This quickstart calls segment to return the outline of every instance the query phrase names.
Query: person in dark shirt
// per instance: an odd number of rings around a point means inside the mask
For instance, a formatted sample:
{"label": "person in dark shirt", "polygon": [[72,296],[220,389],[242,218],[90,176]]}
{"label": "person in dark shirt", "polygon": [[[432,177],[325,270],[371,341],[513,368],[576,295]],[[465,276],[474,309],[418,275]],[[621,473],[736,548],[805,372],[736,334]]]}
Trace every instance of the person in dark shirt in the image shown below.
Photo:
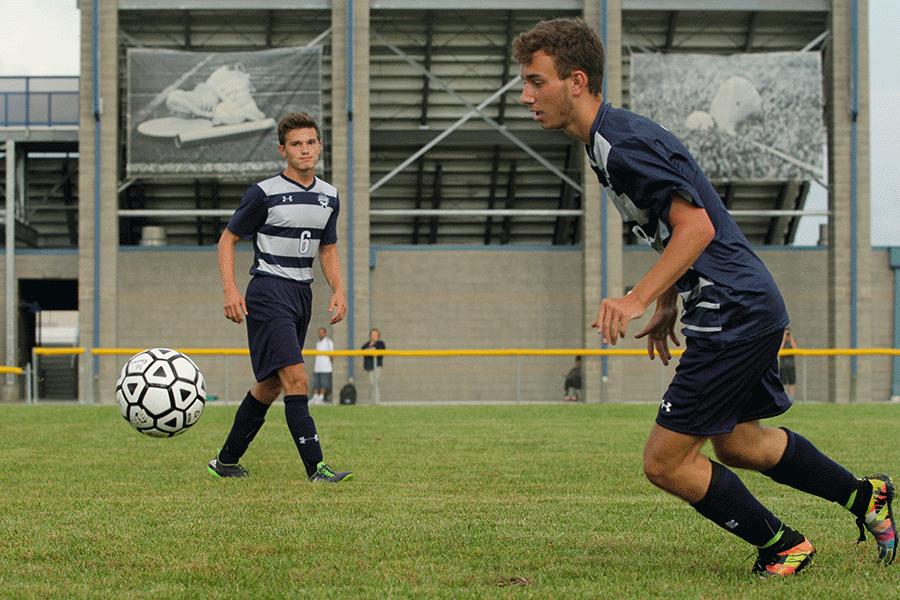
{"label": "person in dark shirt", "polygon": [[[650,120],[606,103],[602,97],[605,51],[598,35],[579,19],[556,19],[542,22],[516,38],[512,54],[521,67],[524,88],[520,98],[543,129],[561,130],[584,143],[593,170],[630,230],[661,254],[657,262],[626,296],[603,299],[593,324],[605,343],[614,344],[625,335],[629,321],[642,317],[652,302],[657,304],[648,324],[634,337],[646,339],[650,359],[658,355],[665,365],[671,360],[669,341],[677,345],[678,297],[682,300],[681,320],[687,345],[673,379],[664,396],[644,451],[644,473],[653,484],[685,501],[706,518],[757,547],[758,557],[752,571],[764,578],[794,574],[810,564],[816,550],[803,534],[789,527],[760,503],[729,467],[757,470],[775,481],[843,505],[856,517],[861,533],[867,529],[877,542],[879,560],[888,565],[895,558],[897,533],[892,514],[894,485],[889,475],[872,475],[858,479],[794,431],[762,425],[761,420],[782,414],[792,405],[777,374],[777,358],[788,316],[783,299],[770,273],[753,251],[691,154],[670,132]],[[718,463],[700,452],[709,439]]]}
{"label": "person in dark shirt", "polygon": [[[380,403],[379,380],[382,371],[383,363],[383,356],[364,356],[363,366],[365,371],[369,374],[370,384],[370,400],[376,405]],[[362,349],[383,350],[387,348],[385,344],[380,337],[380,330],[373,328],[370,332],[370,338],[362,347]]]}
{"label": "person in dark shirt", "polygon": [[567,373],[564,381],[565,399],[566,402],[578,402],[580,391],[582,387],[582,361],[580,356],[575,356],[575,366]]}

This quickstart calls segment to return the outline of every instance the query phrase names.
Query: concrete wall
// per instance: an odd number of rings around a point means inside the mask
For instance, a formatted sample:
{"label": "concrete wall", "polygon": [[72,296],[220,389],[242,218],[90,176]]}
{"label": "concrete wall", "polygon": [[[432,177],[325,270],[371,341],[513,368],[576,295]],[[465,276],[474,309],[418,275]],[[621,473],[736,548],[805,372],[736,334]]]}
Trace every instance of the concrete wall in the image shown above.
{"label": "concrete wall", "polygon": [[[360,329],[379,328],[389,349],[435,349],[585,348],[595,333],[589,326],[597,307],[582,307],[583,258],[580,251],[521,249],[449,249],[375,248],[368,269],[370,297],[356,299],[360,315],[371,314],[371,320],[356,324]],[[222,316],[220,283],[214,248],[202,249],[144,249],[119,252],[117,286],[119,304],[111,316],[119,337],[113,347],[246,348],[244,327],[232,324]],[[444,401],[553,401],[561,399],[563,376],[573,363],[570,356],[538,357],[387,357],[380,382],[383,402]],[[823,249],[776,249],[758,249],[782,290],[792,317],[792,330],[802,348],[827,348],[827,252]],[[604,396],[604,401],[656,402],[673,371],[643,357],[628,357],[615,364],[624,383],[620,391]],[[893,275],[886,250],[872,250],[872,301],[876,318],[860,324],[871,332],[874,347],[891,347],[893,336]],[[208,380],[209,392],[224,401],[238,402],[252,382],[248,356],[223,357],[195,356]],[[75,255],[23,255],[16,260],[18,278],[56,278],[70,276],[78,260]],[[797,400],[826,400],[828,358],[799,358]],[[892,360],[886,357],[859,358],[871,369],[871,401],[885,401],[891,396]],[[653,251],[631,248],[624,252],[624,286],[633,286],[657,259]],[[314,291],[314,312],[306,347],[314,348],[316,329],[328,322],[327,302],[331,292],[318,270]],[[125,356],[101,357],[101,379],[96,387],[96,401],[113,402],[114,377]],[[252,254],[244,247],[238,253],[238,285],[245,286]],[[369,383],[358,358],[355,367],[360,403],[368,402]],[[619,348],[645,349],[644,343],[631,339],[650,315],[633,324]],[[348,358],[336,358],[335,390],[347,382]],[[333,338],[346,340],[345,323],[329,329]],[[358,348],[366,339],[356,339]]]}
{"label": "concrete wall", "polygon": [[[580,251],[495,248],[437,250],[402,247],[373,249],[368,272],[371,297],[356,299],[360,314],[371,314],[371,320],[356,324],[360,330],[378,327],[389,349],[420,350],[537,348],[542,349],[583,349],[595,334],[590,328],[597,306],[582,307],[583,256]],[[246,348],[245,329],[225,319],[215,249],[168,249],[123,250],[118,254],[117,308],[111,315],[119,338],[113,347]],[[561,401],[563,377],[574,361],[570,356],[541,357],[387,357],[381,379],[382,402],[424,402]],[[756,249],[782,289],[791,316],[793,333],[802,348],[827,348],[827,252],[822,248],[796,249]],[[624,384],[619,391],[603,396],[607,402],[656,402],[674,370],[642,356],[620,359],[615,365]],[[887,249],[871,251],[873,319],[860,324],[870,332],[874,347],[891,347],[893,339],[893,277]],[[248,356],[218,357],[194,356],[206,376],[210,394],[236,404],[253,382]],[[79,261],[75,254],[28,254],[17,256],[17,278],[70,278]],[[828,399],[828,358],[798,358],[797,400],[820,401]],[[888,401],[891,392],[892,360],[888,357],[860,357],[871,371],[871,395],[862,401]],[[314,288],[314,312],[306,347],[314,348],[317,327],[327,325],[330,291],[317,266]],[[624,251],[624,286],[633,286],[657,259],[654,251],[630,247]],[[96,402],[113,403],[114,378],[126,356],[101,357],[101,379],[95,389]],[[237,253],[237,275],[240,287],[245,287],[253,254],[243,245]],[[356,381],[360,403],[369,402],[369,384],[360,360],[356,359]],[[649,315],[632,325],[618,348],[646,349],[646,345],[631,338],[645,323]],[[335,392],[347,381],[348,358],[336,357]],[[346,322],[328,329],[334,340],[346,339]],[[357,349],[365,338],[355,340]]]}

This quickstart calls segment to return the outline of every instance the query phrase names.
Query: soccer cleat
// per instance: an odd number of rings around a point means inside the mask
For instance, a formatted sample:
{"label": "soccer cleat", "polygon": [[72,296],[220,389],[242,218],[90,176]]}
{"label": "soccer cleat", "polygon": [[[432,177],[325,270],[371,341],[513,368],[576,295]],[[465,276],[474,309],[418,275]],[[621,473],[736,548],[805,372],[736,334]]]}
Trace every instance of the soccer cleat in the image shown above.
{"label": "soccer cleat", "polygon": [[864,541],[866,529],[874,537],[877,544],[879,553],[878,560],[885,565],[891,564],[895,558],[897,541],[897,530],[892,511],[892,504],[895,494],[895,487],[890,477],[884,474],[869,475],[863,479],[868,480],[873,489],[868,511],[864,517],[857,518],[856,522],[860,531],[860,536],[857,543]]}
{"label": "soccer cleat", "polygon": [[166,105],[174,114],[189,117],[195,117],[212,118],[216,107],[219,103],[219,97],[217,92],[209,83],[201,82],[191,92],[179,89],[173,90],[166,98]]}
{"label": "soccer cleat", "polygon": [[320,462],[315,473],[308,479],[313,482],[334,482],[349,481],[354,478],[354,474],[351,472],[339,472],[332,469],[323,462]]}
{"label": "soccer cleat", "polygon": [[234,478],[246,477],[248,473],[240,464],[228,465],[220,463],[217,457],[210,461],[207,468],[210,474],[216,477],[236,477]]}
{"label": "soccer cleat", "polygon": [[768,553],[761,550],[751,572],[758,575],[763,579],[780,576],[788,576],[799,572],[809,566],[816,551],[805,536],[803,542],[782,552],[774,553]]}
{"label": "soccer cleat", "polygon": [[252,121],[264,119],[265,115],[258,107],[251,94],[253,90],[249,75],[241,63],[237,63],[232,71],[227,65],[221,66],[210,75],[207,82],[216,92],[222,101],[214,108],[212,117],[213,125],[225,125],[236,124],[246,121]]}

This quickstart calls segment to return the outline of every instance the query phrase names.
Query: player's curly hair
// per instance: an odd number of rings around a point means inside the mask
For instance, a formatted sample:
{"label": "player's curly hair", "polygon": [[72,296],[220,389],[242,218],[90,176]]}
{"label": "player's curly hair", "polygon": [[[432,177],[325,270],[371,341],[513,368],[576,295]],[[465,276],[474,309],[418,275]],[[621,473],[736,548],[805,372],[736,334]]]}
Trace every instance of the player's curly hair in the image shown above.
{"label": "player's curly hair", "polygon": [[321,134],[320,129],[316,121],[309,115],[305,113],[291,113],[283,117],[278,124],[278,137],[280,145],[285,145],[288,132],[295,129],[312,128],[316,131],[317,138],[321,141]]}
{"label": "player's curly hair", "polygon": [[530,30],[519,35],[513,42],[513,58],[520,64],[529,65],[535,52],[542,51],[553,59],[560,79],[566,79],[575,71],[582,71],[587,75],[589,92],[595,95],[601,94],[604,75],[605,51],[602,41],[596,33],[580,18],[561,18],[540,22]]}

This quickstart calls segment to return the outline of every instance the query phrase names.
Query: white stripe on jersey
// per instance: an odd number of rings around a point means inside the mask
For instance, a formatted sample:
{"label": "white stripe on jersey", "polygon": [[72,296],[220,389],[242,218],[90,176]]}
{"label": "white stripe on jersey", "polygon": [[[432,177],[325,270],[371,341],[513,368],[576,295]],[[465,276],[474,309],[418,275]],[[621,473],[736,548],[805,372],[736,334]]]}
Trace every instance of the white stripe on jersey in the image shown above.
{"label": "white stripe on jersey", "polygon": [[[257,233],[257,246],[261,252],[267,253],[275,256],[307,258],[314,258],[318,251],[319,243],[319,239],[285,237],[269,235],[262,233]],[[307,252],[301,252],[301,246],[308,246]]]}
{"label": "white stripe on jersey", "polygon": [[706,302],[698,302],[695,306],[699,308],[704,308],[716,310],[720,309],[721,305],[718,303]]}
{"label": "white stripe on jersey", "polygon": [[700,296],[702,288],[707,286],[714,285],[714,282],[701,276],[699,276],[697,285],[693,289],[679,293],[682,299],[683,303],[687,304],[692,300]]}
{"label": "white stripe on jersey", "polygon": [[285,227],[295,227],[298,222],[304,223],[304,228],[324,229],[333,211],[329,209],[324,209],[320,204],[302,204],[282,203],[269,208],[266,226]]}
{"label": "white stripe on jersey", "polygon": [[299,281],[309,281],[313,279],[314,271],[313,267],[305,268],[284,267],[279,265],[270,264],[261,258],[258,264],[259,271],[266,274]]}
{"label": "white stripe on jersey", "polygon": [[716,327],[701,327],[687,324],[683,323],[684,328],[687,329],[700,332],[722,332],[722,326]]}

